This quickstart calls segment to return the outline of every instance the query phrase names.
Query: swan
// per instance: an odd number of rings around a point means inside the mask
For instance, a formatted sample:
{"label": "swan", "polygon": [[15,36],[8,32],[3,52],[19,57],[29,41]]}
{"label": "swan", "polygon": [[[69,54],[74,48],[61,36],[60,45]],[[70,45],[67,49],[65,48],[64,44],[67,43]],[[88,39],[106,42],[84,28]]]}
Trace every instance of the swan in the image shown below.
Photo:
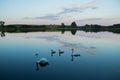
{"label": "swan", "polygon": [[81,55],[78,53],[74,53],[74,49],[72,49],[72,53],[71,56],[74,56],[77,57]]}
{"label": "swan", "polygon": [[74,54],[71,55],[77,57],[81,55],[78,53]]}
{"label": "swan", "polygon": [[48,60],[45,58],[41,58],[41,59],[36,61],[36,64],[38,64],[43,67],[47,66],[48,64],[49,66]]}
{"label": "swan", "polygon": [[[73,57],[71,58],[71,61],[74,61],[74,57],[77,57],[81,55],[79,53],[74,53],[74,49],[71,49],[72,51],[71,57]],[[74,53],[74,54],[73,53]]]}
{"label": "swan", "polygon": [[61,51],[59,48],[59,57],[61,53],[62,55],[64,52],[65,51]]}
{"label": "swan", "polygon": [[52,48],[51,53],[54,54],[57,52],[55,50],[54,52]]}
{"label": "swan", "polygon": [[54,56],[52,55],[56,53],[57,52],[52,49],[51,52],[51,56]]}
{"label": "swan", "polygon": [[39,69],[39,66],[44,67],[46,67],[48,64],[49,66],[49,64],[46,58],[41,58],[41,59],[36,61],[36,71],[40,70]]}
{"label": "swan", "polygon": [[[45,58],[41,58],[41,59],[37,59],[36,63],[38,67],[38,63],[41,67],[44,67],[48,65],[49,65],[48,60]],[[35,54],[37,58],[38,58],[39,54],[37,53]]]}

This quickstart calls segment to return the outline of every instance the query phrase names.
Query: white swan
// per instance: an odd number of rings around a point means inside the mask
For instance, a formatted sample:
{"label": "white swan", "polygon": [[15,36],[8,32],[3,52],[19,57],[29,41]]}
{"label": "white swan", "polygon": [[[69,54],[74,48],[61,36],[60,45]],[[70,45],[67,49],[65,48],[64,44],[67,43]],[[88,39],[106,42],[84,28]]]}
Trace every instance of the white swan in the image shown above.
{"label": "white swan", "polygon": [[48,64],[49,66],[48,60],[45,58],[38,59],[38,53],[34,54],[36,55],[37,59],[36,63],[38,67],[38,64],[43,67],[47,66]]}
{"label": "white swan", "polygon": [[47,66],[49,64],[47,59],[45,58],[41,58],[41,59],[36,61],[36,63],[43,67]]}
{"label": "white swan", "polygon": [[74,53],[74,49],[70,49],[72,50],[71,56],[71,58],[72,56],[71,61],[74,61],[74,57],[77,57],[81,55],[78,53]]}
{"label": "white swan", "polygon": [[52,49],[51,52],[53,54],[55,54],[57,52]]}
{"label": "white swan", "polygon": [[51,56],[54,56],[52,55],[56,53],[57,52],[52,49],[51,52]]}
{"label": "white swan", "polygon": [[62,55],[64,52],[65,51],[61,51],[59,48],[59,57],[61,53]]}
{"label": "white swan", "polygon": [[81,55],[78,53],[74,53],[74,49],[70,49],[72,50],[72,52],[71,56],[74,56],[77,57]]}
{"label": "white swan", "polygon": [[79,54],[75,53],[77,54],[73,54],[71,55],[77,57],[81,55],[78,53]]}

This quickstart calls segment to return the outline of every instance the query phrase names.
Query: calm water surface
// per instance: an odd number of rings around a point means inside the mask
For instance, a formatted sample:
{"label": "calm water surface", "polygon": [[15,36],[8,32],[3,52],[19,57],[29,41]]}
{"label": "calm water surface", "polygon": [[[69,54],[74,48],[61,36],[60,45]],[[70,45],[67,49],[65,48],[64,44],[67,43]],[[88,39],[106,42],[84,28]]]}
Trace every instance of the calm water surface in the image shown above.
{"label": "calm water surface", "polygon": [[[20,33],[5,33],[6,37],[0,37],[0,80],[120,80],[120,34],[116,34],[108,32],[104,32],[92,33],[88,32],[88,33],[81,31],[77,31],[76,35],[72,35],[69,31],[62,34],[60,33],[62,32],[40,32]],[[36,64],[37,58],[35,55],[37,52],[40,60],[40,58],[46,58],[50,64],[44,67],[43,67],[39,65],[38,67]],[[80,56],[71,56],[72,52],[71,48],[72,49],[74,49],[73,55],[74,54],[80,54]],[[52,49],[57,52],[55,54],[51,54],[51,49]],[[59,53],[59,49],[65,53],[59,54]],[[37,67],[40,70],[36,70]]]}

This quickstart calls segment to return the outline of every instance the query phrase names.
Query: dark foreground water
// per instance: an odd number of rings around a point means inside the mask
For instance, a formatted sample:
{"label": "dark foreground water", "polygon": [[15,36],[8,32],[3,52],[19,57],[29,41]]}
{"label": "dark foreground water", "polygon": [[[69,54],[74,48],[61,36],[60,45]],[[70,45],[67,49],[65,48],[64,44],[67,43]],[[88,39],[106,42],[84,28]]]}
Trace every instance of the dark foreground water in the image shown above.
{"label": "dark foreground water", "polygon": [[[6,37],[0,37],[0,80],[120,80],[120,34],[116,34],[108,32],[91,33],[87,33],[82,31],[77,31],[76,35],[72,35],[70,32],[66,32],[62,35],[61,32],[41,32],[21,33],[5,33]],[[43,67],[39,65],[37,66],[36,64],[37,58],[34,54],[38,53],[39,59],[44,58],[48,59],[49,65],[46,65],[48,66]],[[70,49],[74,49],[73,55],[74,54],[80,54],[80,56],[71,56],[72,52],[72,50]],[[54,54],[51,53],[51,49],[52,49],[57,52]],[[59,53],[59,49],[65,52],[60,54]]]}

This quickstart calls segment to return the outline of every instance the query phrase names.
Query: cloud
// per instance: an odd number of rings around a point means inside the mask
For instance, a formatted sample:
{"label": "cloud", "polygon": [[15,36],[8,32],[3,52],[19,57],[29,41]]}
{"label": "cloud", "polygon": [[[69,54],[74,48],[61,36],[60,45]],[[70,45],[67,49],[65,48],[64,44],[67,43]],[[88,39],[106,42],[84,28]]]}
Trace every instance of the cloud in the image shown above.
{"label": "cloud", "polygon": [[80,25],[90,24],[94,24],[107,25],[118,24],[120,20],[120,18],[88,18],[86,19],[82,19],[76,20],[77,24]]}
{"label": "cloud", "polygon": [[39,17],[25,17],[22,19],[43,19],[54,20],[58,20],[59,19],[59,15],[58,15],[51,14],[47,15]]}
{"label": "cloud", "polygon": [[58,20],[59,18],[59,16],[57,15],[44,15],[46,16],[39,17],[35,17],[35,19],[47,19],[50,20],[48,19],[53,20]]}
{"label": "cloud", "polygon": [[97,6],[90,5],[92,4],[97,1],[95,0],[89,0],[89,1],[85,3],[80,5],[78,4],[75,5],[77,6],[71,6],[71,5],[67,7],[65,7],[61,10],[62,11],[56,14],[59,15],[60,15],[68,13],[78,12],[81,13],[88,9],[94,10],[98,8]]}
{"label": "cloud", "polygon": [[78,7],[74,7],[70,8],[65,8],[60,12],[57,14],[60,15],[70,13],[76,12],[81,13],[88,9],[92,9],[93,10],[99,8],[95,6],[88,6],[80,7],[82,6]]}
{"label": "cloud", "polygon": [[38,17],[24,17],[24,19],[41,19],[54,20],[59,20],[60,16],[65,14],[76,13],[83,13],[85,10],[90,9],[94,10],[98,8],[97,7],[91,6],[87,6],[83,7],[78,7],[68,8],[64,8],[61,12],[54,14],[49,14],[44,16]]}
{"label": "cloud", "polygon": [[61,11],[55,14],[48,14],[44,16],[38,17],[26,17],[23,19],[39,19],[52,20],[59,20],[62,15],[67,14],[78,13],[82,13],[87,10],[89,9],[94,10],[98,8],[97,6],[90,5],[94,3],[93,2],[97,1],[95,0],[90,0],[84,4],[80,5],[72,6],[71,5],[67,7],[62,8]]}
{"label": "cloud", "polygon": [[87,21],[94,21],[103,20],[103,18],[87,18],[87,19],[75,20],[78,21],[82,22]]}
{"label": "cloud", "polygon": [[94,7],[96,6],[90,8],[92,9],[95,10],[93,9],[98,9],[98,7]]}
{"label": "cloud", "polygon": [[78,12],[79,10],[79,8],[77,7],[75,8],[65,8],[59,13],[57,14],[64,14],[74,12]]}

